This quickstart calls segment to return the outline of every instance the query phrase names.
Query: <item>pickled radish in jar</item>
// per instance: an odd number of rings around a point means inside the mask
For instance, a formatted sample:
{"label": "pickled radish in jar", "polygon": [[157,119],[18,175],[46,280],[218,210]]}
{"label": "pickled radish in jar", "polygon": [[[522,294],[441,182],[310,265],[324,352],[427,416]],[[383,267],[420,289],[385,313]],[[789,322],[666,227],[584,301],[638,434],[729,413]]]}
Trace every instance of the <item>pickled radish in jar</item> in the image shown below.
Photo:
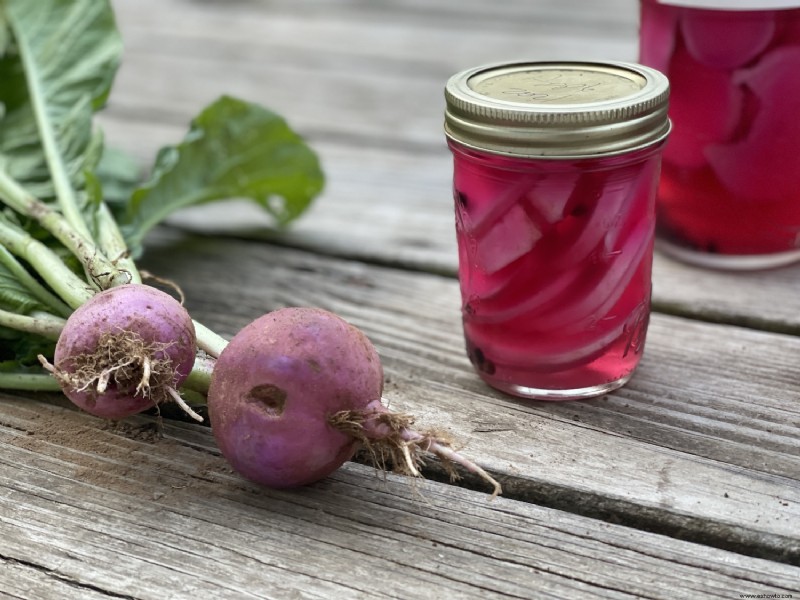
{"label": "pickled radish in jar", "polygon": [[542,235],[520,205],[514,205],[493,225],[491,229],[477,240],[475,254],[476,266],[487,273],[493,273],[507,266],[530,251]]}
{"label": "pickled radish in jar", "polygon": [[656,3],[641,12],[640,25],[640,36],[641,40],[639,60],[643,63],[663,71],[666,70],[676,45],[678,26],[678,12],[668,7]]}
{"label": "pickled radish in jar", "polygon": [[454,194],[457,209],[461,211],[462,224],[466,232],[473,233],[487,229],[504,216],[507,210],[516,204],[520,199],[536,182],[536,177],[511,171],[501,177],[495,173],[487,174],[477,167],[475,171],[469,170],[457,174],[454,184]]}
{"label": "pickled radish in jar", "polygon": [[456,224],[463,323],[467,354],[478,375],[492,387],[525,398],[560,400],[594,397],[627,383],[641,357],[649,310],[655,191],[662,149],[670,128],[667,113],[669,82],[661,72],[631,63],[599,63],[546,62],[488,65],[453,75],[446,87],[445,130],[453,156]]}
{"label": "pickled radish in jar", "polygon": [[544,175],[525,195],[524,199],[546,224],[555,224],[563,218],[570,200],[574,198],[580,175],[573,173],[556,173],[549,177]]}
{"label": "pickled radish in jar", "polygon": [[709,68],[729,70],[744,66],[757,57],[770,43],[776,30],[776,20],[774,11],[737,11],[699,10],[684,11],[681,17],[681,30],[688,51],[695,60]]}
{"label": "pickled radish in jar", "polygon": [[536,272],[525,274],[528,276],[510,280],[507,286],[499,290],[493,295],[473,299],[469,313],[470,320],[483,323],[497,323],[540,312],[565,302],[568,296],[585,269],[581,268],[575,268],[568,270],[564,270],[550,277],[543,277],[541,273]]}
{"label": "pickled radish in jar", "polygon": [[559,225],[557,241],[561,246],[552,253],[554,267],[558,269],[568,268],[585,260],[593,253],[602,249],[602,243],[607,233],[619,219],[626,199],[631,193],[630,183],[626,181],[622,185],[609,180],[607,172],[590,172],[582,175],[576,188],[576,197],[563,223]]}
{"label": "pickled radish in jar", "polygon": [[[640,39],[640,54],[644,63],[661,69],[665,65],[657,57],[665,52],[673,54],[664,71],[672,83],[669,113],[673,128],[665,153],[657,198],[657,234],[661,239],[660,249],[678,259],[701,266],[737,270],[772,268],[800,262],[800,43],[800,0],[640,0],[643,27]],[[671,41],[648,35],[647,23],[671,16],[679,24]]]}
{"label": "pickled radish in jar", "polygon": [[623,334],[624,323],[618,322],[606,326],[590,337],[583,333],[571,336],[566,336],[559,334],[530,336],[520,335],[505,328],[474,328],[465,323],[465,336],[475,348],[490,348],[490,354],[484,354],[496,367],[508,366],[515,367],[523,367],[534,370],[566,370],[591,361],[600,355]]}
{"label": "pickled radish in jar", "polygon": [[547,329],[565,327],[572,323],[578,323],[608,316],[611,309],[618,301],[630,284],[651,249],[653,230],[652,223],[643,220],[629,234],[623,244],[612,252],[607,264],[592,277],[588,276],[579,281],[580,285],[572,289],[568,298],[562,303],[548,312],[542,312],[542,321],[547,324]]}
{"label": "pickled radish in jar", "polygon": [[705,151],[708,161],[721,182],[730,190],[753,201],[779,201],[788,198],[796,198],[800,187],[800,152],[790,152],[783,150],[797,145],[800,134],[800,77],[787,77],[787,68],[793,64],[800,73],[800,46],[789,46],[772,51],[763,57],[757,64],[738,75],[737,82],[747,86],[759,100],[759,108],[744,139],[733,143],[712,145]]}
{"label": "pickled radish in jar", "polygon": [[710,68],[696,62],[685,49],[680,48],[673,57],[669,72],[672,88],[677,91],[670,97],[670,113],[674,127],[664,153],[664,160],[676,165],[689,168],[697,168],[706,165],[705,149],[708,144],[730,140],[738,126],[744,102],[744,91],[732,81],[729,73]]}

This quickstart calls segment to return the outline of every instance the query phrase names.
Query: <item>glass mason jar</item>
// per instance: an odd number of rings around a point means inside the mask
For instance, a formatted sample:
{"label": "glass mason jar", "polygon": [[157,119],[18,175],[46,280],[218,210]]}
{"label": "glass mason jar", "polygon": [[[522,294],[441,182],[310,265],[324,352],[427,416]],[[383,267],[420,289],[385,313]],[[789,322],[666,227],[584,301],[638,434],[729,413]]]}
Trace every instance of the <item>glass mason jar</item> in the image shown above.
{"label": "glass mason jar", "polygon": [[780,266],[800,260],[800,62],[800,0],[641,0],[639,61],[667,74],[671,83],[670,116],[674,128],[664,152],[662,177],[657,200],[658,249],[688,262],[704,266],[731,269],[754,269]]}
{"label": "glass mason jar", "polygon": [[660,166],[660,153],[670,127],[667,116],[668,82],[657,70],[629,63],[550,62],[502,64],[474,68],[453,76],[446,84],[445,132],[454,158],[454,195],[463,324],[467,353],[479,376],[491,386],[520,397],[549,400],[587,398],[616,389],[629,380],[642,354],[649,317],[654,226],[654,198]]}

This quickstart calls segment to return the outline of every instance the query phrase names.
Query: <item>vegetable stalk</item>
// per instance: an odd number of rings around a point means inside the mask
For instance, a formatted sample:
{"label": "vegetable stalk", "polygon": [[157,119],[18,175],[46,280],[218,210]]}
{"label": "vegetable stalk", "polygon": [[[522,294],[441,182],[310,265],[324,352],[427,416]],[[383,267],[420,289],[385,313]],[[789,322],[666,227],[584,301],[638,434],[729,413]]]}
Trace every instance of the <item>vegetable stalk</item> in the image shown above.
{"label": "vegetable stalk", "polygon": [[[280,116],[258,105],[223,95],[194,118],[184,140],[159,152],[146,181],[139,180],[140,167],[117,152],[104,150],[103,137],[91,121],[108,97],[123,49],[109,0],[0,0],[0,157],[0,242],[0,388],[52,390],[55,379],[43,370],[35,358],[40,353],[46,365],[53,361],[53,341],[62,335],[66,319],[103,291],[144,280],[135,262],[147,232],[179,208],[230,198],[249,198],[266,209],[281,227],[300,215],[322,189],[323,177],[317,156]],[[197,362],[186,387],[205,395],[214,361],[228,342],[195,319]]]}
{"label": "vegetable stalk", "polygon": [[87,272],[91,281],[98,282],[94,284],[100,289],[131,282],[132,277],[129,273],[119,270],[99,249],[92,241],[91,236],[83,236],[72,224],[47,205],[26,192],[21,186],[0,169],[0,198],[5,204],[19,213],[36,220],[80,260]]}

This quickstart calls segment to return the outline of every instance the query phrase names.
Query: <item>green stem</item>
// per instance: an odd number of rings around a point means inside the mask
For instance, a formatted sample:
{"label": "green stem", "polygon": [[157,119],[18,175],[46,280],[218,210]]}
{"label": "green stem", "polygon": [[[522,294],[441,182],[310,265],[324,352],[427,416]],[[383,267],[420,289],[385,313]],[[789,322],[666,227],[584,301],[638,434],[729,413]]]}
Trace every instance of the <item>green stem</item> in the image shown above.
{"label": "green stem", "polygon": [[96,281],[101,289],[129,282],[132,277],[118,269],[99,250],[89,237],[79,234],[64,217],[30,194],[17,182],[4,171],[0,169],[0,197],[4,203],[14,210],[37,221],[76,256],[84,266],[91,279]]}
{"label": "green stem", "polygon": [[98,230],[98,243],[102,252],[110,258],[117,270],[128,274],[131,283],[142,283],[142,279],[137,267],[131,257],[124,238],[107,205],[101,202],[98,208],[97,216]]}
{"label": "green stem", "polygon": [[188,389],[206,395],[210,385],[210,381],[213,370],[215,364],[215,360],[211,358],[203,356],[198,356],[190,374],[182,386]]}
{"label": "green stem", "polygon": [[218,358],[223,349],[227,346],[228,342],[223,338],[197,321],[193,321],[195,328],[198,347],[214,358]]}
{"label": "green stem", "polygon": [[0,389],[7,390],[17,390],[47,392],[58,392],[62,391],[58,381],[51,375],[43,371],[40,373],[26,373],[0,372]]}
{"label": "green stem", "polygon": [[86,282],[72,272],[64,263],[61,258],[43,243],[0,219],[0,246],[4,246],[10,252],[29,263],[56,294],[72,308],[77,308],[94,295],[94,291],[90,288]]}
{"label": "green stem", "polygon": [[41,312],[28,315],[22,315],[0,309],[0,326],[4,326],[19,331],[37,334],[45,338],[57,341],[64,326],[65,320],[50,314]]}
{"label": "green stem", "polygon": [[201,407],[207,405],[207,399],[204,393],[198,392],[184,386],[180,388],[180,393],[187,405],[191,407]]}
{"label": "green stem", "polygon": [[56,139],[54,126],[46,104],[45,94],[39,76],[40,71],[36,62],[25,31],[21,31],[16,27],[17,19],[10,19],[9,23],[13,31],[24,70],[29,92],[29,97],[37,124],[38,130],[60,207],[65,219],[79,235],[86,239],[93,239],[79,208],[75,192],[73,188]]}
{"label": "green stem", "polygon": [[17,260],[5,247],[0,246],[0,263],[11,273],[13,277],[29,291],[38,301],[47,307],[56,314],[67,318],[73,310],[37,281]]}

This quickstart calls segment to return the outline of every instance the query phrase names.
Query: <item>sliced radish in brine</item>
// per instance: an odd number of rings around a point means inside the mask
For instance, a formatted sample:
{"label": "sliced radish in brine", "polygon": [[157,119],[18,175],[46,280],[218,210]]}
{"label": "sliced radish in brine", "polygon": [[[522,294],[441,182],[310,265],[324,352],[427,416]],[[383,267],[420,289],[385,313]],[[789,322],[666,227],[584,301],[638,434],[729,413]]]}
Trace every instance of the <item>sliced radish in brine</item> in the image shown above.
{"label": "sliced radish in brine", "polygon": [[544,371],[562,370],[590,362],[601,355],[625,333],[624,323],[617,323],[598,337],[588,339],[585,334],[572,336],[525,334],[515,332],[499,331],[482,326],[465,323],[465,335],[472,345],[480,349],[483,355],[497,366],[509,366]]}
{"label": "sliced radish in brine", "polygon": [[494,223],[503,217],[510,208],[519,203],[528,190],[535,186],[539,176],[530,174],[522,175],[517,172],[497,172],[487,168],[481,174],[465,169],[456,172],[456,205],[463,210],[462,220],[465,231],[477,236],[492,227]]}
{"label": "sliced radish in brine", "polygon": [[740,73],[737,80],[750,88],[760,101],[760,107],[744,140],[728,144],[715,144],[708,147],[705,153],[711,166],[722,183],[733,192],[754,201],[775,201],[800,197],[800,153],[797,146],[800,141],[800,79],[800,47],[792,46],[777,49],[766,54],[758,64]]}
{"label": "sliced radish in brine", "polygon": [[774,11],[728,11],[695,9],[684,11],[681,21],[681,29],[687,47],[690,53],[699,63],[712,68],[730,70],[744,66],[758,56],[769,44],[776,30],[776,19]]}
{"label": "sliced radish in brine", "polygon": [[548,330],[555,330],[566,327],[582,328],[593,322],[597,322],[604,318],[625,292],[645,260],[650,261],[648,254],[652,251],[654,231],[653,224],[648,220],[643,220],[632,230],[619,248],[611,252],[606,268],[596,276],[581,278],[570,291],[569,300],[537,315],[537,321],[545,322]]}
{"label": "sliced radish in brine", "polygon": [[732,82],[728,73],[706,67],[696,62],[684,48],[679,48],[674,56],[668,73],[673,91],[670,100],[669,113],[674,126],[664,151],[664,160],[672,164],[689,168],[697,168],[706,164],[704,150],[709,143],[729,141],[738,124],[744,101],[744,91]]}
{"label": "sliced radish in brine", "polygon": [[514,205],[508,209],[502,217],[492,225],[491,229],[477,239],[475,249],[475,266],[488,274],[493,273],[507,266],[531,250],[542,235],[527,215],[522,206]]}
{"label": "sliced radish in brine", "polygon": [[577,267],[554,274],[534,270],[524,273],[513,279],[493,296],[480,298],[474,297],[470,301],[469,319],[477,323],[500,323],[553,305],[557,305],[564,300],[564,295],[580,275],[581,268]]}
{"label": "sliced radish in brine", "polygon": [[777,25],[778,23],[776,34],[773,39],[771,45],[774,48],[790,45],[795,45],[800,44],[800,17],[798,17],[797,11],[783,11],[776,16]]}
{"label": "sliced radish in brine", "polygon": [[553,225],[565,216],[565,210],[570,200],[574,196],[581,174],[577,172],[571,172],[557,173],[542,177],[525,195],[525,201],[545,223]]}
{"label": "sliced radish in brine", "polygon": [[621,216],[606,233],[602,248],[605,255],[611,254],[618,245],[618,241],[627,232],[631,231],[640,220],[653,218],[655,207],[654,201],[660,180],[659,176],[661,165],[660,157],[652,156],[644,162],[634,167],[638,172],[623,205],[620,210]]}
{"label": "sliced radish in brine", "polygon": [[679,12],[672,7],[655,2],[642,2],[640,15],[639,60],[642,64],[664,71],[666,70],[675,47],[677,37],[678,19]]}
{"label": "sliced radish in brine", "polygon": [[579,209],[566,219],[575,220],[571,225],[577,229],[576,235],[562,237],[559,249],[553,253],[553,263],[555,268],[568,268],[586,260],[594,252],[600,250],[601,244],[609,231],[613,229],[625,213],[625,207],[635,192],[635,186],[627,179],[631,172],[626,169],[614,173],[606,172],[587,173],[582,178],[575,194],[581,194],[582,202]]}
{"label": "sliced radish in brine", "polygon": [[[465,298],[465,303],[476,304],[483,298],[494,296],[507,286],[517,286],[520,280],[527,281],[533,276],[538,278],[543,270],[547,270],[552,262],[549,245],[541,246],[543,240],[559,221],[573,194],[578,176],[578,172],[566,172],[539,176],[528,188],[521,200],[522,204],[510,209],[520,222],[532,230],[523,233],[519,248],[530,245],[529,251],[521,254],[513,260],[481,261],[475,258],[478,251],[478,242],[464,224],[466,216],[464,210],[458,209],[456,215],[459,238],[459,246],[462,257],[469,250],[470,260],[466,262],[462,261],[459,265],[470,265],[469,269],[460,267],[462,293]],[[515,228],[512,223],[496,231]],[[522,206],[524,216],[518,212],[518,206]],[[514,252],[508,252],[507,258],[513,257]],[[487,240],[481,237],[481,243]],[[485,227],[479,230],[487,231]],[[531,240],[534,235],[537,239]]]}

